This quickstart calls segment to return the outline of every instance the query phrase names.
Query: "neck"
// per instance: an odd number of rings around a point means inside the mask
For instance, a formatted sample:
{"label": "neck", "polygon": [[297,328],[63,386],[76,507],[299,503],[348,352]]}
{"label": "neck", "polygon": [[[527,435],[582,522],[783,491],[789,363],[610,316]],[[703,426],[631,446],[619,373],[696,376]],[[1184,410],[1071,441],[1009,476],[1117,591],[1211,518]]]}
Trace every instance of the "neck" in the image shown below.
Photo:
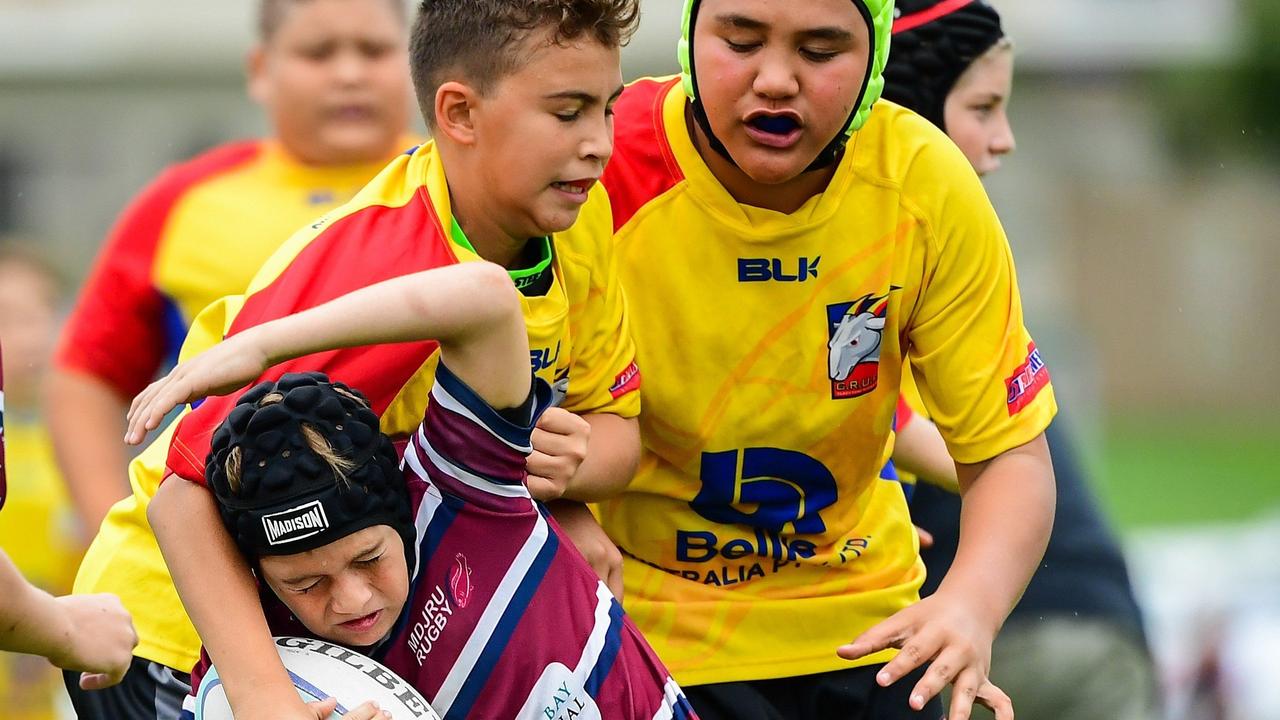
{"label": "neck", "polygon": [[485,201],[488,196],[484,191],[483,183],[471,181],[478,175],[466,172],[450,173],[450,167],[457,167],[457,163],[449,163],[442,149],[441,154],[450,195],[451,212],[478,255],[483,259],[509,268],[513,266],[528,242],[528,237],[515,237],[504,229],[497,214]]}
{"label": "neck", "polygon": [[785,182],[774,184],[766,184],[754,180],[735,164],[713,149],[701,126],[692,118],[692,113],[686,104],[686,123],[695,148],[712,173],[731,196],[740,203],[785,214],[794,213],[811,198],[823,192],[829,184],[836,171],[836,165],[815,171],[805,172]]}

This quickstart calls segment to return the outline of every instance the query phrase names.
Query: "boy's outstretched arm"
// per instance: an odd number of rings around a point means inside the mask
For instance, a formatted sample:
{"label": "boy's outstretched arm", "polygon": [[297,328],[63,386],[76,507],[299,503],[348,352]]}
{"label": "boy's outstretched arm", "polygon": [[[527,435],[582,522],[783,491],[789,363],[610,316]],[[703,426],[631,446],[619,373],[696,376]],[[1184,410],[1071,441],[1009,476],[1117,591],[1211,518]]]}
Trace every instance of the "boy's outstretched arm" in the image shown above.
{"label": "boy's outstretched arm", "polygon": [[[525,400],[529,385],[528,341],[517,293],[505,270],[489,262],[471,262],[415,273],[368,286],[306,311],[248,328],[177,367],[136,396],[128,413],[129,427],[124,441],[139,444],[147,431],[155,429],[170,409],[199,398],[231,392],[260,376],[268,367],[304,355],[337,348],[436,339],[451,368],[495,408],[517,406]],[[524,348],[524,356],[517,356],[510,348]]]}
{"label": "boy's outstretched arm", "polygon": [[936,593],[880,622],[837,652],[841,656],[853,660],[892,646],[902,650],[876,677],[881,686],[891,684],[924,663],[933,663],[911,693],[911,707],[919,709],[949,682],[955,686],[949,720],[967,719],[975,699],[997,710],[998,718],[1011,717],[1007,698],[987,681],[993,638],[1022,593],[1043,556],[1053,522],[1055,499],[1052,465],[1045,437],[1041,433],[1033,440],[977,465],[957,465],[962,496],[961,533],[955,560]]}
{"label": "boy's outstretched arm", "polygon": [[[287,359],[334,348],[435,338],[453,370],[495,407],[519,406],[527,397],[530,381],[527,336],[516,291],[504,269],[488,263],[468,263],[404,276],[355,291],[323,305],[243,331],[184,363],[136,397],[130,412],[127,441],[138,443],[172,407],[207,395],[230,392],[260,376],[270,366]],[[233,709],[243,718],[328,718],[323,706],[303,707],[277,658],[250,573],[221,524],[212,494],[184,482],[164,482],[149,507],[148,515],[181,597],[214,663],[219,666]]]}
{"label": "boy's outstretched arm", "polygon": [[55,597],[27,583],[5,553],[0,552],[0,650],[45,656],[55,665],[65,669],[82,671],[80,686],[87,690],[106,688],[119,683],[129,668],[138,638],[129,615],[116,596],[107,594]]}

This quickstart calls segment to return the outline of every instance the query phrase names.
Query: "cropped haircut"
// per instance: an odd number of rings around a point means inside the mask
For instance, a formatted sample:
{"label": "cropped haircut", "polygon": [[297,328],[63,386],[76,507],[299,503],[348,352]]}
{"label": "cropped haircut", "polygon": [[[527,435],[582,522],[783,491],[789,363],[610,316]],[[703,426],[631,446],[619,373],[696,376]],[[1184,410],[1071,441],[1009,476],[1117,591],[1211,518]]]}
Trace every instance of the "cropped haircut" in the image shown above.
{"label": "cropped haircut", "polygon": [[[268,42],[274,35],[281,25],[289,7],[314,0],[260,0],[258,8],[257,27],[258,37],[261,42]],[[392,6],[398,19],[404,20],[406,16],[406,8],[403,0],[385,0],[388,4]]]}
{"label": "cropped haircut", "polygon": [[588,36],[609,49],[626,45],[639,22],[639,0],[422,0],[410,36],[410,57],[412,78],[420,109],[428,126],[433,126],[435,95],[440,86],[452,79],[462,80],[485,94],[503,78],[516,70],[528,57],[530,50],[523,45],[529,37],[541,31],[549,31],[551,44],[564,45]]}

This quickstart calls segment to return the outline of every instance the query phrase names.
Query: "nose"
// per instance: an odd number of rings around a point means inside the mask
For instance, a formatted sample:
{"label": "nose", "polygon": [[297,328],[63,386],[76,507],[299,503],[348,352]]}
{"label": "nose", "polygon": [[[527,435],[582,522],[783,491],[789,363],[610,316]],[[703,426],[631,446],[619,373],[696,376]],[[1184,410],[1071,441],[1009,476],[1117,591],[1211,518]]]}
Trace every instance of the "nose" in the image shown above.
{"label": "nose", "polygon": [[608,161],[612,154],[614,144],[612,115],[601,112],[590,124],[579,148],[579,154],[583,159],[599,161],[602,166]]}
{"label": "nose", "polygon": [[334,60],[333,72],[336,80],[344,86],[358,85],[363,81],[368,61],[352,48],[343,52],[338,53]]}
{"label": "nose", "polygon": [[781,50],[767,50],[760,53],[761,60],[753,84],[753,90],[759,96],[770,99],[782,99],[792,97],[799,93],[799,81],[792,67],[789,55]]}
{"label": "nose", "polygon": [[996,156],[1011,154],[1016,150],[1016,140],[1006,112],[1001,111],[997,119],[989,147],[990,152]]}
{"label": "nose", "polygon": [[373,594],[373,590],[365,579],[354,573],[343,573],[332,581],[330,607],[333,613],[342,616],[358,617],[364,613]]}

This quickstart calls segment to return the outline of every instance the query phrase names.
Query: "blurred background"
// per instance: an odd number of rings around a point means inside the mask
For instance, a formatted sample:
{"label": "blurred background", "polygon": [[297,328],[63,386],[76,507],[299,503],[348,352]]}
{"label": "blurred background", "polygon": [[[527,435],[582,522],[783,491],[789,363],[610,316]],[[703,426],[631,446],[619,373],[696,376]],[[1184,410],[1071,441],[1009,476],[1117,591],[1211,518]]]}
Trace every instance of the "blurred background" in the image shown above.
{"label": "blurred background", "polygon": [[[1279,719],[1280,571],[1280,323],[1280,2],[1272,0],[1007,0],[995,3],[1017,45],[1017,75],[1011,113],[1019,150],[987,184],[1013,243],[1028,316],[1105,508],[1122,534],[1164,682],[1169,718]],[[228,139],[262,134],[265,120],[243,92],[243,56],[253,39],[252,0],[189,3],[149,0],[0,0],[0,235],[33,243],[50,268],[50,286],[75,291],[110,224],[129,198],[164,166]],[[624,56],[626,77],[673,72],[679,0],[645,0],[642,30]],[[77,536],[56,509],[37,516],[12,506],[0,515],[0,535],[8,552]],[[51,334],[56,324],[36,312],[0,305],[7,354],[10,333]],[[4,358],[10,384],[37,384],[46,345],[34,340],[30,354]],[[47,466],[38,441],[16,444],[10,429],[10,487],[23,483],[23,467]],[[23,389],[8,386],[10,424],[26,418],[37,428],[36,410],[14,407]],[[0,694],[31,686],[24,667],[6,671]],[[52,571],[42,581],[58,592],[68,579]]]}

